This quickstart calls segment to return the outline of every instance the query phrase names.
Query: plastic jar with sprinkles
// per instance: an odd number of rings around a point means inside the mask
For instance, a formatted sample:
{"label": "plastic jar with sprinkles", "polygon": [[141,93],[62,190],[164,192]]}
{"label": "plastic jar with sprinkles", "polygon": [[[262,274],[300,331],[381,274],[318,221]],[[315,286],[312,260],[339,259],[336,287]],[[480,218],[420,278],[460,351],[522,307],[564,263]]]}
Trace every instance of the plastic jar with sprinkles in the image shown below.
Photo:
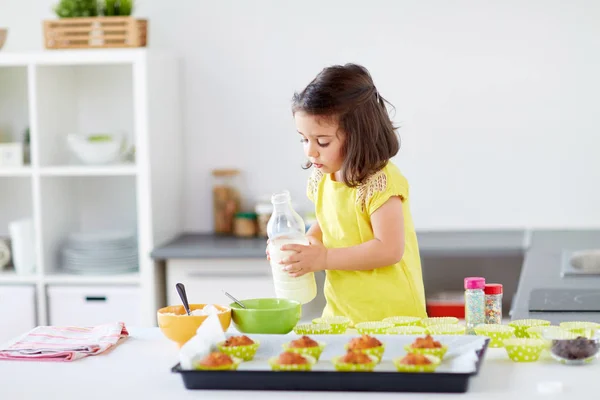
{"label": "plastic jar with sprinkles", "polygon": [[485,279],[481,277],[468,277],[464,279],[465,297],[465,313],[466,333],[471,335],[475,334],[474,327],[480,324],[485,324],[485,295],[484,291],[485,283]]}
{"label": "plastic jar with sprinkles", "polygon": [[500,284],[486,284],[484,288],[485,298],[485,324],[501,324],[502,320],[502,308],[503,286]]}

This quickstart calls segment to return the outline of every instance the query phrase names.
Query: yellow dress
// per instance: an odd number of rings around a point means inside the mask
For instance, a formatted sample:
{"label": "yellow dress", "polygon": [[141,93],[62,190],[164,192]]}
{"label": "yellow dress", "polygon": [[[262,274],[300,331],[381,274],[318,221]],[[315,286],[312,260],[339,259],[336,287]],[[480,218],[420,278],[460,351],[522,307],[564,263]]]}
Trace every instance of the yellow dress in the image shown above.
{"label": "yellow dress", "polygon": [[314,169],[307,186],[307,196],[314,202],[317,220],[323,233],[323,242],[326,248],[342,248],[361,244],[375,238],[369,216],[392,196],[400,196],[403,202],[405,238],[405,248],[402,260],[396,264],[365,271],[347,271],[327,270],[324,291],[327,303],[322,316],[346,316],[352,320],[352,325],[366,321],[378,321],[391,316],[408,316],[427,317],[418,243],[410,211],[410,199],[408,182],[395,165],[389,161],[384,168],[372,176],[362,185],[356,188],[351,188],[340,182],[332,180],[330,174],[323,174],[319,169]]}

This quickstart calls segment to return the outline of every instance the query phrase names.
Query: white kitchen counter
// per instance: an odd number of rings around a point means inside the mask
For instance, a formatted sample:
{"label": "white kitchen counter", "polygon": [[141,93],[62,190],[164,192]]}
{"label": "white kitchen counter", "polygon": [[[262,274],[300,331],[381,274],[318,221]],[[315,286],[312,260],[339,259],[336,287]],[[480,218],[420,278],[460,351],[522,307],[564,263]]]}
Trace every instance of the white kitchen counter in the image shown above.
{"label": "white kitchen counter", "polygon": [[[181,376],[170,372],[171,367],[177,363],[177,349],[175,344],[164,337],[158,328],[131,329],[129,338],[109,353],[68,363],[20,361],[0,361],[0,399],[115,399],[119,398],[140,399],[241,399],[259,396],[261,400],[266,399],[288,400],[312,398],[343,399],[441,399],[454,398],[477,399],[503,398],[509,400],[524,398],[570,398],[574,395],[580,395],[584,398],[597,396],[600,391],[600,362],[584,366],[563,366],[546,357],[535,363],[514,363],[509,360],[504,349],[488,349],[479,376],[472,378],[468,392],[464,394],[319,392],[273,392],[201,391],[185,389]],[[561,382],[563,386],[562,392],[555,395],[538,393],[538,383],[548,381]]]}

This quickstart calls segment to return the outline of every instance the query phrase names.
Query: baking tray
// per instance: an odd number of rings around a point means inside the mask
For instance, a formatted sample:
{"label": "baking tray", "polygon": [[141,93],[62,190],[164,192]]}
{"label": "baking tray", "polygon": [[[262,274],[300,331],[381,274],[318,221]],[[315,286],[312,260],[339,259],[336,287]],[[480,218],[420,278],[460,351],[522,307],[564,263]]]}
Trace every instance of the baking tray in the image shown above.
{"label": "baking tray", "polygon": [[448,354],[458,349],[469,347],[471,357],[463,356],[445,359],[434,373],[409,373],[397,372],[392,362],[392,358],[405,355],[404,345],[423,335],[373,335],[385,344],[386,348],[381,362],[373,372],[337,372],[330,361],[332,357],[345,354],[344,345],[359,334],[327,335],[309,335],[313,339],[327,343],[318,363],[314,365],[312,371],[276,372],[271,370],[267,362],[268,358],[280,354],[283,350],[281,345],[300,336],[293,335],[247,335],[252,338],[260,341],[260,346],[253,361],[241,363],[236,371],[215,371],[183,370],[179,364],[172,367],[171,372],[181,374],[186,389],[223,390],[334,391],[414,392],[463,393],[468,391],[470,378],[478,374],[489,343],[489,338],[469,335],[453,336],[449,335],[433,336],[437,340],[449,346]]}

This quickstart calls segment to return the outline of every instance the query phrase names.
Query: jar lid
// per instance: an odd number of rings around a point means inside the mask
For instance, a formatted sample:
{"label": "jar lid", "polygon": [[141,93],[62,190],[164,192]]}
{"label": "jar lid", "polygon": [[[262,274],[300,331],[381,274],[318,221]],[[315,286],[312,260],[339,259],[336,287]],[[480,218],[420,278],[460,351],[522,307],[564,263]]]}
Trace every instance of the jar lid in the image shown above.
{"label": "jar lid", "polygon": [[252,212],[239,212],[235,214],[236,219],[237,218],[256,219],[257,216],[256,213]]}
{"label": "jar lid", "polygon": [[464,288],[467,289],[484,289],[485,285],[485,279],[481,277],[468,277],[464,279]]}
{"label": "jar lid", "polygon": [[502,284],[485,284],[484,290],[485,294],[493,295],[494,294],[502,294],[503,292],[503,288]]}

